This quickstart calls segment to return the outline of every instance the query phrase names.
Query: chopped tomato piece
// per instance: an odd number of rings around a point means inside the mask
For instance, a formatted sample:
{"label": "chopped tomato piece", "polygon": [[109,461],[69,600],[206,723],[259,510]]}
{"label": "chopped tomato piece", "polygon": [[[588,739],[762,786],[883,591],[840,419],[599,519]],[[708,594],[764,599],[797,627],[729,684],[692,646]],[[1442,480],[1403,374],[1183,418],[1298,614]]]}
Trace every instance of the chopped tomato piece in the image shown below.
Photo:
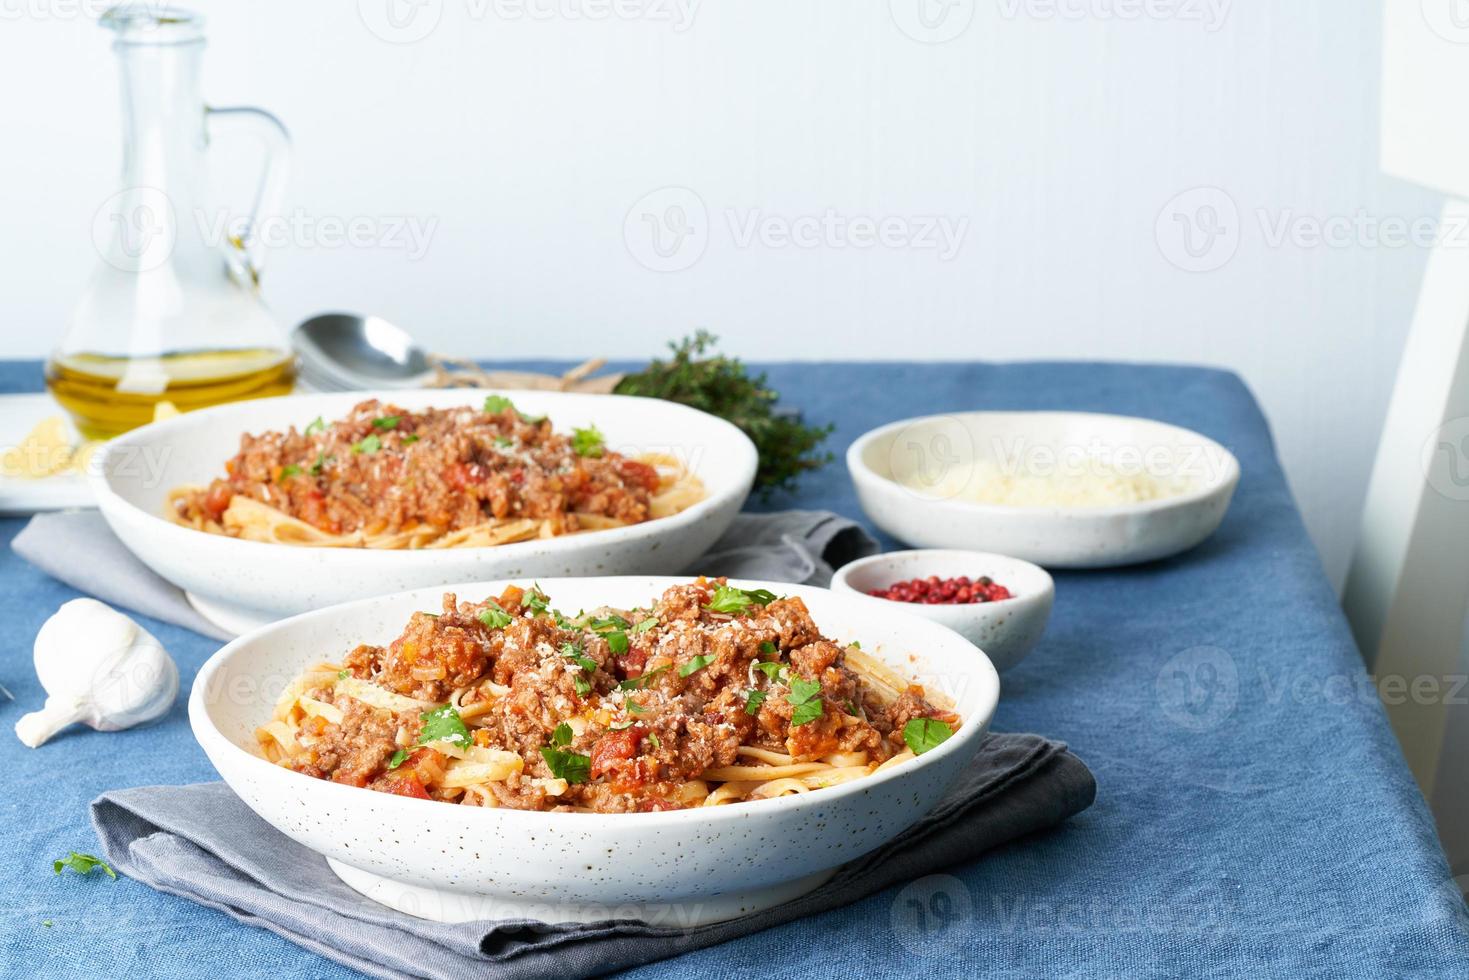
{"label": "chopped tomato piece", "polygon": [[637,755],[639,746],[647,731],[640,725],[635,725],[625,729],[611,731],[601,737],[593,746],[590,757],[591,777],[595,779],[609,771],[619,762],[633,758]]}
{"label": "chopped tomato piece", "polygon": [[446,484],[455,489],[462,490],[466,488],[471,481],[472,474],[470,465],[462,462],[452,464],[445,468],[442,475]]}
{"label": "chopped tomato piece", "polygon": [[634,645],[630,648],[629,652],[615,659],[615,667],[623,679],[629,679],[640,676],[643,672],[650,652],[647,646]]}
{"label": "chopped tomato piece", "polygon": [[641,487],[650,492],[657,490],[661,481],[656,468],[648,464],[634,460],[624,460],[621,465],[624,477],[630,482]]}
{"label": "chopped tomato piece", "polygon": [[320,490],[313,487],[298,498],[299,513],[302,520],[328,533],[339,533],[340,527],[332,521],[327,511],[326,498]]}
{"label": "chopped tomato piece", "polygon": [[428,792],[416,774],[402,774],[390,773],[374,782],[370,788],[378,791],[396,795],[421,799],[430,799]]}
{"label": "chopped tomato piece", "polygon": [[234,491],[228,484],[221,481],[215,481],[211,485],[204,499],[203,507],[212,519],[218,521],[228,507]]}

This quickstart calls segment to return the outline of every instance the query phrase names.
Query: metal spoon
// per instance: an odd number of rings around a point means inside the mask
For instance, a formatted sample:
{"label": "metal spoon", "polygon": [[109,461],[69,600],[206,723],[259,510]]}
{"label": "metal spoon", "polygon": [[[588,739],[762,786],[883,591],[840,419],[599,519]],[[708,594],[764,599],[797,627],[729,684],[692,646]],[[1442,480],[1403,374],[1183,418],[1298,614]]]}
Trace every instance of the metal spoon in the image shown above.
{"label": "metal spoon", "polygon": [[415,388],[425,386],[434,376],[427,352],[418,346],[406,331],[378,317],[364,317],[348,313],[328,313],[314,316],[300,323],[292,332],[292,343],[299,356],[302,378],[312,386],[326,391],[380,388]]}

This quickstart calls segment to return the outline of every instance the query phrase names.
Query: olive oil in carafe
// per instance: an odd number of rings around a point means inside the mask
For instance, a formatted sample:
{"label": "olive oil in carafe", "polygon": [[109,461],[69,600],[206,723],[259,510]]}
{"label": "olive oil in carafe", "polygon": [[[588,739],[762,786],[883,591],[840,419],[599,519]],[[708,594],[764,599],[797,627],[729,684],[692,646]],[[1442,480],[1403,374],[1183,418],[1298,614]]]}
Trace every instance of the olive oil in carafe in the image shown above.
{"label": "olive oil in carafe", "polygon": [[182,412],[237,400],[289,394],[295,382],[295,363],[292,353],[278,349],[238,350],[170,353],[155,357],[121,357],[96,354],[69,354],[54,356],[46,365],[46,384],[52,395],[72,416],[79,431],[87,438],[108,438],[153,421],[156,404],[167,400]]}

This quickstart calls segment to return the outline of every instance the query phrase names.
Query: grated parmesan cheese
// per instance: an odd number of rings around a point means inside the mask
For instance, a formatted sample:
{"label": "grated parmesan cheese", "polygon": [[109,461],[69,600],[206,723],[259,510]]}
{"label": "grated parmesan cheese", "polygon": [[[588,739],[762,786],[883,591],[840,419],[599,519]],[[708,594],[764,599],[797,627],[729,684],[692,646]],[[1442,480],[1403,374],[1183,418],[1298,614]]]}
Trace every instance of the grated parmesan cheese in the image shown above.
{"label": "grated parmesan cheese", "polygon": [[994,459],[976,460],[972,467],[957,467],[932,486],[925,486],[912,474],[903,484],[928,496],[1017,508],[1072,508],[1113,506],[1159,500],[1180,495],[1191,489],[1192,481],[1180,477],[1163,478],[1144,471],[1121,471],[1099,459],[1091,458],[1082,464],[1056,468],[1046,473],[1027,473],[1022,470],[1002,468]]}

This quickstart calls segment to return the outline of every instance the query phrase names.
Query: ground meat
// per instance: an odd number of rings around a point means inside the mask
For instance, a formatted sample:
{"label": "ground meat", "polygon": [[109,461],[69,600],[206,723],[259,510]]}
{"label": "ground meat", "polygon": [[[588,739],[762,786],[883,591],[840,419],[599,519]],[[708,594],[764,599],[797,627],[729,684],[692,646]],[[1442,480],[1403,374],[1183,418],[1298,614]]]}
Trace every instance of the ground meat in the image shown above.
{"label": "ground meat", "polygon": [[239,452],[226,463],[225,476],[176,502],[180,518],[218,522],[232,497],[242,494],[332,534],[379,534],[426,528],[436,534],[482,524],[491,517],[545,520],[553,534],[578,530],[576,512],[599,515],[634,524],[650,519],[650,500],[659,483],[656,471],[648,478],[650,468],[603,448],[589,447],[583,456],[569,437],[554,431],[546,419],[528,419],[509,406],[488,401],[485,412],[471,407],[410,411],[367,399],[339,421],[311,423],[305,430],[242,435]]}
{"label": "ground meat", "polygon": [[697,583],[688,585],[674,586],[665,591],[656,606],[655,612],[660,622],[667,623],[679,620],[698,622],[702,618],[704,609],[711,597],[709,588]]}
{"label": "ground meat", "polygon": [[940,717],[947,714],[936,709],[925,700],[922,688],[910,687],[888,707],[889,728],[900,731],[912,718]]}
{"label": "ground meat", "polygon": [[312,776],[363,787],[383,769],[396,749],[395,736],[399,727],[398,720],[350,698],[341,698],[343,718],[339,724],[326,723],[321,717],[310,719],[303,725],[298,739],[309,751],[307,759],[296,766],[297,770]]}
{"label": "ground meat", "polygon": [[[821,636],[799,598],[721,603],[721,612],[709,608],[716,583],[701,581],[669,588],[650,610],[597,609],[572,619],[547,607],[545,597],[511,586],[495,599],[466,604],[447,594],[440,613],[415,612],[401,635],[386,647],[359,645],[343,661],[351,675],[424,702],[443,703],[453,694],[470,736],[458,745],[516,752],[524,768],[461,800],[524,809],[588,808],[603,812],[638,812],[697,803],[684,791],[710,770],[751,762],[738,753],[746,745],[812,761],[838,752],[864,753],[871,764],[902,750],[901,727],[916,716],[958,720],[929,704],[915,686],[888,705],[846,665],[846,650]],[[308,719],[301,739],[312,751],[300,771],[390,793],[434,799],[462,799],[459,790],[442,786],[446,757],[430,747],[413,748],[431,712],[375,710],[344,695],[340,725]]]}
{"label": "ground meat", "polygon": [[342,661],[342,665],[355,677],[362,680],[369,680],[379,671],[383,657],[386,653],[386,649],[380,646],[373,646],[362,644],[353,649]]}
{"label": "ground meat", "polygon": [[377,682],[400,694],[422,700],[443,701],[455,689],[466,686],[484,673],[490,659],[489,631],[480,621],[457,616],[457,600],[453,594],[444,596],[444,611],[441,615],[415,611],[403,634],[390,644],[382,660]]}
{"label": "ground meat", "polygon": [[798,596],[773,601],[765,607],[765,614],[775,620],[780,635],[779,645],[783,650],[805,645],[819,639],[821,635],[811,617],[808,609]]}

